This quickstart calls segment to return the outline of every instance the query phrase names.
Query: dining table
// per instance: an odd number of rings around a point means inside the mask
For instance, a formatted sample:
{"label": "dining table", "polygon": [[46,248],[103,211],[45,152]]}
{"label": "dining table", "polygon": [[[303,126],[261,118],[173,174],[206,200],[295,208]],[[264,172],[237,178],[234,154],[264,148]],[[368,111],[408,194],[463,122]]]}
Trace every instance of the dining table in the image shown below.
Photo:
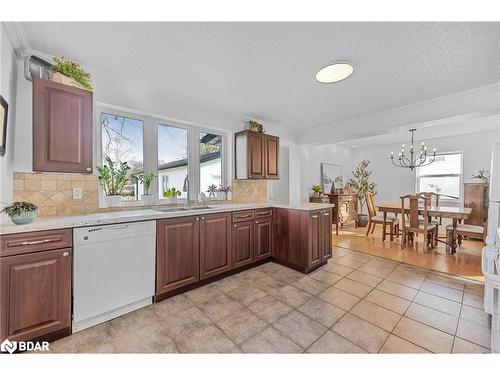
{"label": "dining table", "polygon": [[[466,207],[438,205],[440,206],[427,206],[428,217],[452,219],[452,233],[450,247],[450,253],[455,255],[457,246],[457,240],[456,229],[459,221],[466,220],[472,212],[472,208]],[[377,205],[378,211],[383,213],[383,219],[384,221],[382,238],[385,242],[386,236],[386,221],[388,213],[399,214],[403,213],[401,203],[384,203]],[[422,205],[419,209],[419,215],[423,215],[424,211],[424,207]],[[405,214],[409,214],[410,208],[405,206],[404,211]]]}

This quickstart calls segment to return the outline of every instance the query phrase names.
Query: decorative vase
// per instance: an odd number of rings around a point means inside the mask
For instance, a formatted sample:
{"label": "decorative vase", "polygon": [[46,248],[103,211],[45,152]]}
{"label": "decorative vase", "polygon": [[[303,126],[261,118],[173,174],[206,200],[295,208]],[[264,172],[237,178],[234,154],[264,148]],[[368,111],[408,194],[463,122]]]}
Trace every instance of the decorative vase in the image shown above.
{"label": "decorative vase", "polygon": [[19,225],[24,225],[32,223],[36,217],[37,213],[36,209],[35,211],[26,211],[19,214],[15,214],[10,216],[11,219],[14,224]]}
{"label": "decorative vase", "polygon": [[219,191],[215,194],[217,194],[217,200],[224,201],[222,200],[226,200],[226,192]]}
{"label": "decorative vase", "polygon": [[366,227],[368,223],[368,215],[364,214],[358,214],[358,226],[361,227]]}
{"label": "decorative vase", "polygon": [[319,197],[320,196],[320,192],[318,192],[314,191],[313,194],[314,197]]}
{"label": "decorative vase", "polygon": [[171,197],[166,199],[167,203],[167,204],[171,204],[173,205],[177,204],[177,196],[173,197]]}
{"label": "decorative vase", "polygon": [[122,199],[121,195],[111,195],[109,196],[105,196],[105,201],[108,207],[118,207],[121,205],[121,201]]}
{"label": "decorative vase", "polygon": [[141,197],[141,202],[146,205],[151,205],[153,200],[153,195],[151,194],[142,194]]}

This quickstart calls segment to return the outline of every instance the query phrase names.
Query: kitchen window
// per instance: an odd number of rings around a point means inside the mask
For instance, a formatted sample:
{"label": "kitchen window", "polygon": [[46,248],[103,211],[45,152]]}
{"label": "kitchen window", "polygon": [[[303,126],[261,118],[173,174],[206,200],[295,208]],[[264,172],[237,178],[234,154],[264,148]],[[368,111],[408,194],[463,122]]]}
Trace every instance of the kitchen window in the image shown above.
{"label": "kitchen window", "polygon": [[442,195],[442,199],[446,199],[461,200],[462,161],[462,153],[456,152],[454,153],[445,153],[437,154],[434,162],[427,166],[420,167],[416,169],[416,174],[417,192],[434,192]]}
{"label": "kitchen window", "polygon": [[[196,199],[201,191],[206,194],[209,185],[226,185],[226,141],[227,133],[220,131],[211,130],[191,125],[114,106],[98,104],[96,113],[97,137],[101,144],[96,149],[95,159],[103,163],[107,155],[115,162],[126,161],[131,167],[123,194],[123,205],[142,205],[141,196],[144,192],[142,184],[138,181],[137,176],[140,172],[153,173],[157,176],[152,183],[149,193],[153,195],[155,204],[164,202],[164,192],[174,187],[181,192],[180,200],[187,198],[187,193],[183,191],[185,177],[189,174],[191,198]],[[100,194],[100,205],[104,205],[102,188]]]}

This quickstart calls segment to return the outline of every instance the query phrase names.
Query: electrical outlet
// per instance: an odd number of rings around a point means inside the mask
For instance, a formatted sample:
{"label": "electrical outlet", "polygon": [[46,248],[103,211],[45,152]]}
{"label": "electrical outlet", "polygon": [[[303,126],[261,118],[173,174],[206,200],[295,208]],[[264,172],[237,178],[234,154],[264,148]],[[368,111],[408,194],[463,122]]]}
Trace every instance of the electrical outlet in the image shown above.
{"label": "electrical outlet", "polygon": [[73,188],[73,199],[76,200],[81,200],[83,195],[82,188]]}

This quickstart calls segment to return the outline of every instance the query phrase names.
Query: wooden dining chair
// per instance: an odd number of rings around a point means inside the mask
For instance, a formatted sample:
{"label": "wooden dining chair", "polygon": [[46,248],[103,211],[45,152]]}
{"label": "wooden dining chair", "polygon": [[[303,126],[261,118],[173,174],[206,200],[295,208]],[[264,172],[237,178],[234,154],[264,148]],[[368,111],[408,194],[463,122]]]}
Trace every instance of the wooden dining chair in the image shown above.
{"label": "wooden dining chair", "polygon": [[[408,243],[413,244],[415,234],[419,233],[423,234],[423,251],[426,252],[435,246],[436,225],[429,223],[429,214],[428,209],[430,205],[430,199],[419,194],[414,195],[408,195],[401,197],[402,227],[403,236],[401,246],[403,249]],[[419,210],[421,205],[423,208],[423,220],[420,219]],[[405,213],[407,206],[409,209],[409,219],[407,219]],[[406,200],[409,203],[406,205]]]}
{"label": "wooden dining chair", "polygon": [[[484,242],[486,234],[486,226],[481,226],[465,224],[457,224],[456,231],[456,238],[458,243],[458,247],[462,245],[462,241],[465,237],[482,238]],[[453,225],[446,225],[446,250],[447,254],[451,249],[451,245],[453,232]]]}
{"label": "wooden dining chair", "polygon": [[[366,201],[368,210],[368,223],[366,235],[367,237],[369,233],[373,233],[375,228],[376,224],[384,224],[384,219],[382,214],[377,214],[376,206],[375,206],[373,193],[366,193],[365,196]],[[394,215],[389,215],[388,213],[386,220],[386,225],[389,225],[390,231],[390,241],[393,241],[394,235],[399,238],[399,218]]]}
{"label": "wooden dining chair", "polygon": [[[420,194],[429,199],[430,205],[435,207],[439,207],[440,203],[440,194],[438,194],[434,192],[421,192]],[[428,222],[435,225],[436,227],[436,232],[437,232],[434,239],[434,246],[437,246],[438,239],[439,227],[442,223],[442,219],[441,217],[437,218],[428,217]]]}

